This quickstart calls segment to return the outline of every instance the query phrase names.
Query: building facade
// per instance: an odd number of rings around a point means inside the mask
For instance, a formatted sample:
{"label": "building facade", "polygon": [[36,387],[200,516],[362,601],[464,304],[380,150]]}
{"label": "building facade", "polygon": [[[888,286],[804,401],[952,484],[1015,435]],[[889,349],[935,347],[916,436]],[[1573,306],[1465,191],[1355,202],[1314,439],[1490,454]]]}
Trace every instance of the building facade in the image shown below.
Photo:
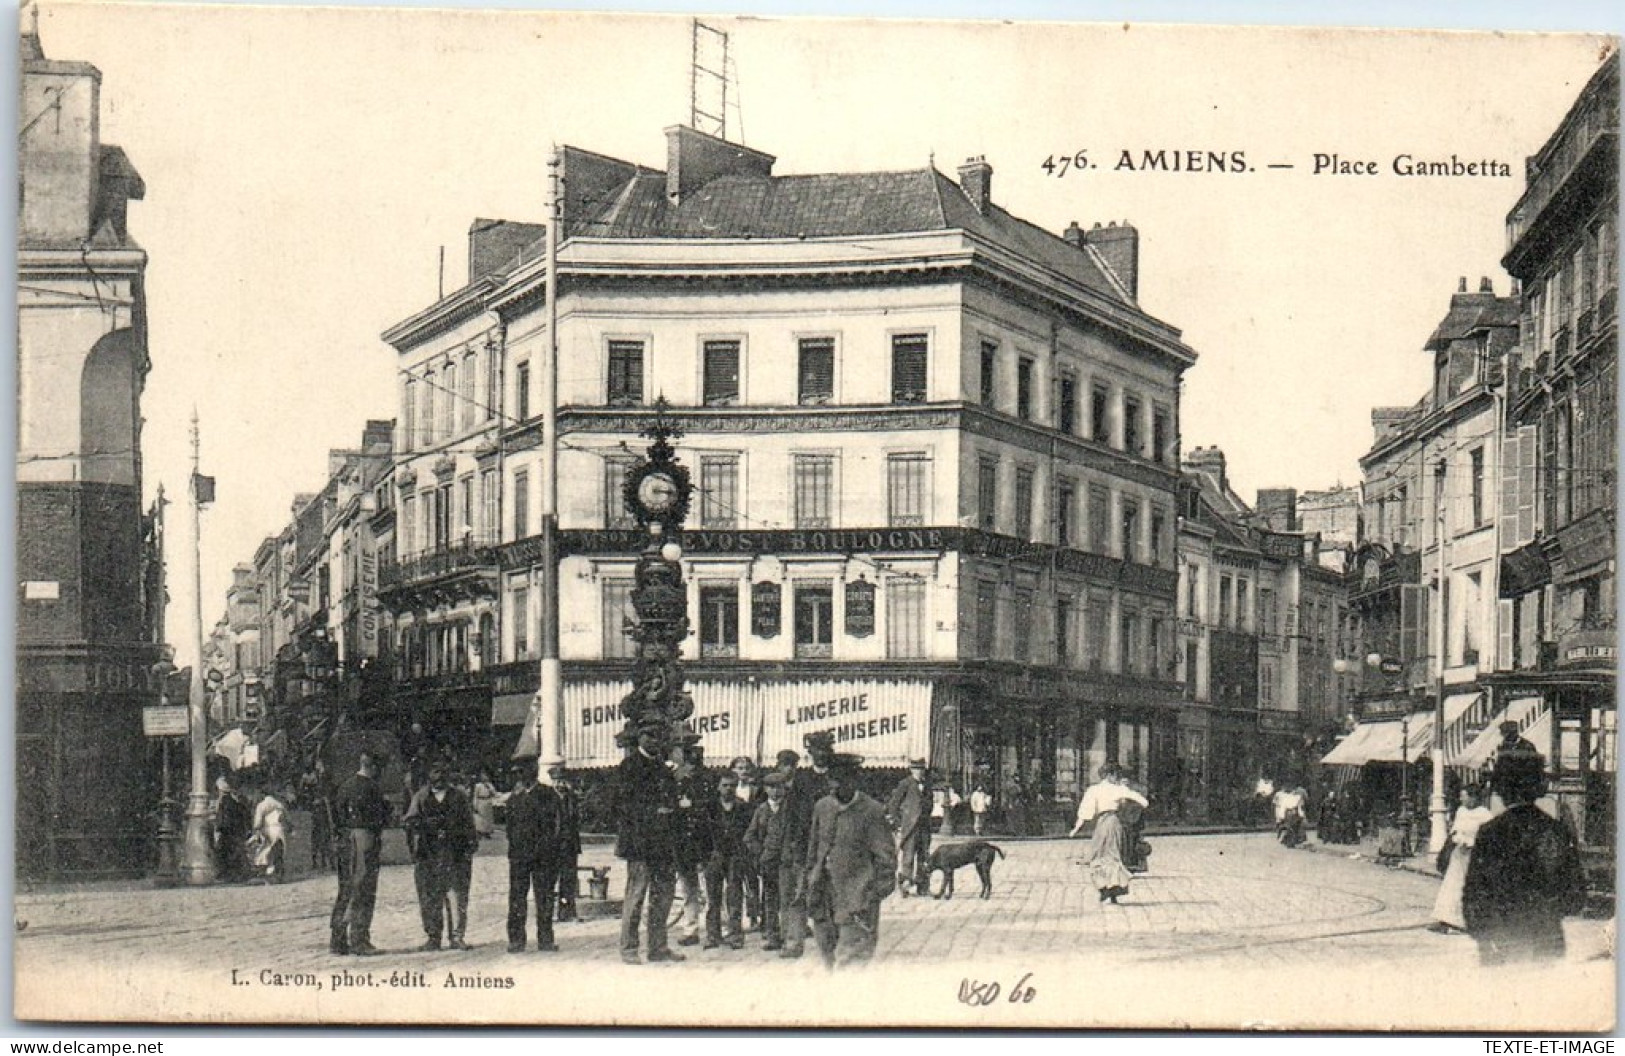
{"label": "building facade", "polygon": [[1505,477],[1508,500],[1502,514],[1500,569],[1502,691],[1511,699],[1533,695],[1539,703],[1527,709],[1543,716],[1533,739],[1547,757],[1559,800],[1585,843],[1612,855],[1617,757],[1616,505],[1617,501],[1618,181],[1619,56],[1616,49],[1589,82],[1545,145],[1526,162],[1526,189],[1507,219],[1508,249],[1502,264],[1521,284],[1519,353],[1508,376]]}
{"label": "building facade", "polygon": [[[1119,759],[1150,783],[1175,747],[1174,546],[1179,378],[1195,354],[1137,304],[1138,233],[1128,225],[1047,234],[993,204],[991,165],[973,159],[954,183],[936,171],[773,177],[770,155],[674,127],[664,173],[567,147],[562,158],[564,219],[559,260],[560,640],[566,675],[566,753],[575,765],[611,766],[632,653],[624,618],[639,537],[622,503],[622,483],[660,396],[685,435],[677,447],[697,485],[683,540],[693,634],[684,651],[709,754],[766,757],[821,728],[880,767],[926,754],[960,786],[978,780],[1042,805],[1073,801],[1100,761]],[[397,668],[420,693],[414,717],[485,710],[434,724],[448,732],[481,724],[517,738],[530,720],[540,615],[540,378],[548,352],[543,268],[532,228],[479,221],[471,235],[471,284],[384,334],[401,355],[403,448],[397,459],[397,555],[384,597],[397,616]]]}
{"label": "building facade", "polygon": [[145,866],[153,834],[144,817],[157,803],[157,768],[143,736],[141,708],[158,704],[162,578],[153,522],[143,513],[140,399],[149,367],[144,282],[146,255],[129,234],[126,206],[144,195],[143,181],[122,149],[100,141],[101,73],[88,63],[47,59],[33,27],[22,33],[18,187],[18,498],[17,867],[23,877],[131,873]]}

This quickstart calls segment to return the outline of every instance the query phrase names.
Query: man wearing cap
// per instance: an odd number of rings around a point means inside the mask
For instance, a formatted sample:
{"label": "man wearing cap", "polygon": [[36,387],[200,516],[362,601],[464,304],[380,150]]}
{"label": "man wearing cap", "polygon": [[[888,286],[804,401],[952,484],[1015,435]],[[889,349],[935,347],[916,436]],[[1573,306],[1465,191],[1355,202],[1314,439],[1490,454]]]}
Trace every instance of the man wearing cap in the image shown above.
{"label": "man wearing cap", "polygon": [[420,949],[427,951],[440,949],[442,930],[448,929],[451,949],[469,949],[464,940],[471,859],[478,844],[471,803],[461,790],[451,785],[446,765],[437,761],[430,766],[427,785],[414,794],[403,821],[414,860],[414,874],[422,924],[428,938]]}
{"label": "man wearing cap", "polygon": [[635,745],[618,766],[615,801],[617,828],[616,855],[627,862],[627,879],[620,935],[622,961],[628,964],[639,964],[639,931],[647,909],[648,962],[677,962],[686,959],[668,947],[667,923],[674,895],[676,860],[675,827],[678,798],[675,778],[664,762],[667,726],[658,720],[640,724],[634,731]]}
{"label": "man wearing cap", "polygon": [[885,813],[878,803],[857,790],[859,757],[841,754],[833,757],[829,771],[831,792],[815,806],[807,858],[807,899],[814,923],[814,934],[825,966],[832,969],[861,965],[872,957],[878,937],[880,902],[894,890],[895,851]]}
{"label": "man wearing cap", "polygon": [[765,800],[757,806],[745,835],[746,847],[761,876],[763,888],[763,918],[764,950],[782,950],[784,945],[782,923],[788,912],[786,890],[796,886],[804,866],[802,856],[796,853],[791,837],[791,815],[787,800],[791,778],[783,770],[774,770],[761,779]]}
{"label": "man wearing cap", "polygon": [[330,949],[331,953],[373,956],[382,953],[370,942],[370,927],[374,911],[380,863],[381,832],[390,820],[390,808],[379,787],[375,760],[371,753],[361,752],[357,771],[341,785],[332,805],[338,832],[337,858],[339,891],[330,916]]}
{"label": "man wearing cap", "polygon": [[566,765],[561,762],[548,767],[548,781],[559,797],[559,828],[560,850],[557,885],[557,919],[561,922],[572,922],[578,920],[576,905],[579,875],[578,868],[581,851],[579,798]]}
{"label": "man wearing cap", "polygon": [[927,761],[921,758],[908,761],[909,773],[897,785],[888,798],[885,813],[896,836],[896,873],[899,883],[911,883],[917,893],[925,894],[929,881],[928,866],[931,837],[932,790],[927,779]]}
{"label": "man wearing cap", "polygon": [[557,951],[553,930],[553,892],[565,854],[562,801],[556,789],[537,780],[534,759],[515,764],[515,789],[507,801],[507,828],[509,875],[509,890],[507,924],[508,953],[519,953],[525,951],[528,908],[533,895],[536,904],[537,942],[540,953]]}

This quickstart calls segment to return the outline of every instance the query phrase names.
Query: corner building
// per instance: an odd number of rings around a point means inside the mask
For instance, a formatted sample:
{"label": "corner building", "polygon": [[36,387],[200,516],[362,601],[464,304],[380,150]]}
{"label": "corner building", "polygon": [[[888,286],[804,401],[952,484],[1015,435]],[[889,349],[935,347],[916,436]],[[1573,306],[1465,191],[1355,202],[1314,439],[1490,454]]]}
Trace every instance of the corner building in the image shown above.
{"label": "corner building", "polygon": [[[565,672],[566,753],[573,766],[611,766],[634,647],[623,631],[640,536],[622,505],[621,486],[661,395],[685,434],[677,446],[696,486],[682,541],[693,633],[685,645],[686,674],[708,758],[765,758],[822,728],[877,768],[925,755],[965,793],[979,779],[1005,803],[1020,781],[1028,802],[1064,817],[1096,767],[1110,757],[1154,782],[1157,752],[1175,752],[1174,571],[1179,381],[1195,354],[1137,303],[1138,232],[1126,224],[1048,234],[993,203],[991,164],[973,158],[953,181],[934,170],[774,177],[772,156],[681,127],[670,129],[664,173],[567,147],[563,153],[564,219],[559,257],[560,639]],[[467,630],[429,634],[490,689],[490,724],[529,737],[540,598],[540,381],[548,349],[543,263],[531,230],[481,221],[471,236],[471,262],[517,256],[384,336],[403,353],[403,420],[439,415],[445,452],[399,460],[400,562],[440,567],[465,587],[440,593]],[[433,369],[435,412],[405,396]],[[483,414],[491,425],[472,439],[458,432]]]}
{"label": "corner building", "polygon": [[142,707],[158,704],[163,585],[157,521],[143,513],[140,400],[149,366],[145,293],[146,254],[129,234],[128,203],[145,197],[144,182],[123,150],[100,139],[101,72],[91,64],[46,58],[34,29],[25,28],[20,38],[18,173],[17,673],[16,690],[17,870],[22,877],[134,874],[146,866],[152,832],[143,815],[157,803],[157,764],[143,734]]}

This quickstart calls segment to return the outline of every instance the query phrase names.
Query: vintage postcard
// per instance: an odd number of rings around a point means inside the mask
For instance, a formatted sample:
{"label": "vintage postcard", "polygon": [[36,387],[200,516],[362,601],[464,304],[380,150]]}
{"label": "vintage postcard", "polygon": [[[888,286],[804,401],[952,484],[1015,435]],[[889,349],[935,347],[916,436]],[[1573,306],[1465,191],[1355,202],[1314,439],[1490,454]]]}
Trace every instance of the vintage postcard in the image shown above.
{"label": "vintage postcard", "polygon": [[22,1020],[241,1025],[568,1025],[1606,1031],[1615,1025],[1616,535],[1619,46],[1610,35],[81,3],[32,0],[19,18],[15,1016]]}

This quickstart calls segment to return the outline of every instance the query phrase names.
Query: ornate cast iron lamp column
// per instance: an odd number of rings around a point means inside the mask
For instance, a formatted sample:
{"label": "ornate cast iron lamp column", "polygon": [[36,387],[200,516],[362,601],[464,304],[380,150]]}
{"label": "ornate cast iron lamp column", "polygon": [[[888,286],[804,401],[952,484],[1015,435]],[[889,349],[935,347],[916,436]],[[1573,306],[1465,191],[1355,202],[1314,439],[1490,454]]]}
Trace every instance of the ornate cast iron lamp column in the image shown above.
{"label": "ornate cast iron lamp column", "polygon": [[637,563],[631,601],[633,612],[629,634],[638,645],[631,692],[622,700],[621,710],[626,722],[616,741],[624,748],[635,746],[639,732],[652,728],[660,734],[664,749],[698,740],[687,722],[695,707],[685,687],[680,662],[680,646],[690,631],[686,587],[681,566],[681,528],[691,501],[692,487],[688,469],[677,461],[671,442],[681,438],[681,431],[667,415],[668,405],[663,397],[657,401],[655,418],[640,434],[650,440],[645,458],[628,470],[622,496],[628,511],[647,535]]}

